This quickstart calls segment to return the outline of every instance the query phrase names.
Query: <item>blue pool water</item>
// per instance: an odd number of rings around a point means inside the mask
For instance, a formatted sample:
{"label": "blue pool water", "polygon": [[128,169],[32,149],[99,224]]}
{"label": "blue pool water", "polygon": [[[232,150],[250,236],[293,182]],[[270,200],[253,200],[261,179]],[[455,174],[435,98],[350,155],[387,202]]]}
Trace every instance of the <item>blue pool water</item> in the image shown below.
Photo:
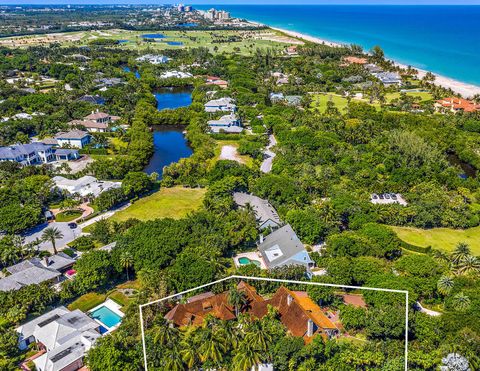
{"label": "blue pool water", "polygon": [[174,46],[182,46],[183,44],[183,42],[174,41],[170,41],[166,43],[169,45]]}
{"label": "blue pool water", "polygon": [[[412,66],[429,70],[464,82],[480,85],[480,40],[478,33],[480,22],[480,6],[467,6],[433,5],[427,6],[363,5],[238,5],[228,4],[220,8],[230,11],[232,16],[239,17],[333,41],[344,43],[354,43],[362,46],[367,50],[376,45],[380,45],[388,57]],[[206,5],[196,7],[204,10],[212,7]]]}
{"label": "blue pool water", "polygon": [[92,318],[97,320],[104,324],[106,327],[111,328],[115,326],[121,322],[122,318],[107,307],[103,306],[90,313],[90,315]]}

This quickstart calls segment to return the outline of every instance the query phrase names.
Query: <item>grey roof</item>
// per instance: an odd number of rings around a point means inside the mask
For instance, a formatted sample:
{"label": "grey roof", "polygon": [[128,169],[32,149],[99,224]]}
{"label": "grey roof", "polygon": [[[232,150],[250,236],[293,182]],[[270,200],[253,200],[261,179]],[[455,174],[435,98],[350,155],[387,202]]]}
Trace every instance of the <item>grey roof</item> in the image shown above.
{"label": "grey roof", "polygon": [[105,100],[101,96],[97,95],[94,96],[90,95],[84,95],[77,100],[82,101],[94,104],[100,104],[98,105],[104,104]]}
{"label": "grey roof", "polygon": [[70,311],[64,306],[60,306],[28,322],[18,327],[16,331],[22,336],[20,337],[26,339],[33,336],[35,328],[36,328],[37,324],[51,320],[59,316],[64,315]]}
{"label": "grey roof", "polygon": [[55,150],[55,154],[57,155],[64,156],[74,153],[78,153],[78,150],[75,149],[71,149],[59,148]]}
{"label": "grey roof", "polygon": [[56,134],[55,138],[58,139],[81,139],[89,135],[87,132],[79,130],[70,130],[72,131],[64,132],[60,132]]}
{"label": "grey roof", "polygon": [[40,152],[49,150],[52,146],[39,142],[35,142],[31,143],[25,144],[20,144],[2,147],[0,147],[0,159],[15,158],[21,156],[25,156],[35,152]]}
{"label": "grey roof", "polygon": [[111,243],[103,246],[98,249],[101,250],[111,252],[116,246],[117,242],[115,241]]}
{"label": "grey roof", "polygon": [[293,96],[285,96],[285,100],[286,100],[288,104],[293,105],[300,105],[302,101],[302,96],[295,96],[291,95]]}
{"label": "grey roof", "polygon": [[292,264],[299,264],[308,266],[308,264],[312,262],[302,243],[297,236],[290,225],[288,224],[269,234],[262,243],[258,247],[259,250],[267,267],[272,268]]}
{"label": "grey roof", "polygon": [[259,222],[260,226],[261,226],[271,220],[279,226],[282,222],[273,206],[266,200],[263,199],[256,196],[241,192],[236,192],[232,195],[236,204],[243,207],[250,203],[255,213],[256,217]]}
{"label": "grey roof", "polygon": [[54,279],[62,274],[58,271],[68,267],[74,264],[75,260],[61,252],[60,253],[44,259],[36,258],[26,260],[12,266],[5,268],[11,275],[0,280],[0,291],[6,291],[17,290],[28,285],[37,284]]}

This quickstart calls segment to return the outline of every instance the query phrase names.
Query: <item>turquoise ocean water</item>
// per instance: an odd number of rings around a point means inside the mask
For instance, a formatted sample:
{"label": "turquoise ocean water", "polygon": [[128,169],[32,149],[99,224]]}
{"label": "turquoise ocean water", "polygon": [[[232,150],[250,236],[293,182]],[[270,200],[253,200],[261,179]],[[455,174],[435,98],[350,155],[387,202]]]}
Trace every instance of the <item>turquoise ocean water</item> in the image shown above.
{"label": "turquoise ocean water", "polygon": [[[229,10],[233,16],[247,19],[333,41],[344,43],[353,43],[363,46],[367,51],[376,45],[380,45],[388,57],[402,63],[430,71],[471,84],[480,85],[480,6],[393,6],[317,5],[215,5],[215,8]],[[203,10],[213,6],[202,6]]]}

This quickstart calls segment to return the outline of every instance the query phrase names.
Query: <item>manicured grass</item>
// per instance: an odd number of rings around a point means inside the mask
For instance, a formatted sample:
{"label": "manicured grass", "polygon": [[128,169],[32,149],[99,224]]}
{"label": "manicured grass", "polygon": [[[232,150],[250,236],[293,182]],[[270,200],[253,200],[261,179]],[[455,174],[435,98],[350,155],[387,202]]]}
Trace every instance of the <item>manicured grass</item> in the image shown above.
{"label": "manicured grass", "polygon": [[118,291],[115,291],[108,295],[109,300],[110,299],[111,299],[117,303],[122,306],[126,306],[129,302],[129,298],[124,294],[123,293]]}
{"label": "manicured grass", "polygon": [[83,212],[84,211],[80,211],[74,210],[72,211],[64,211],[56,215],[55,218],[57,222],[69,222],[78,218],[82,216]]}
{"label": "manicured grass", "polygon": [[[416,97],[416,101],[418,102],[422,102],[432,100],[433,98],[432,94],[428,92],[407,92],[406,94],[407,96]],[[385,96],[387,102],[389,103],[394,99],[396,99],[400,97],[400,93],[387,93]]]}
{"label": "manicured grass", "polygon": [[179,219],[184,217],[190,212],[197,210],[202,204],[206,189],[177,187],[171,188],[162,188],[161,190],[139,200],[126,209],[119,212],[113,215],[109,220],[124,221],[130,218],[135,218],[143,221],[148,220],[152,220],[160,218],[170,218]]}
{"label": "manicured grass", "polygon": [[477,227],[464,230],[449,229],[449,228],[422,229],[405,227],[390,227],[396,232],[400,239],[410,244],[422,247],[426,247],[430,246],[435,249],[443,250],[448,252],[453,251],[458,243],[463,242],[467,243],[470,247],[474,255],[480,255],[480,227]]}
{"label": "manicured grass", "polygon": [[80,297],[73,302],[67,308],[72,311],[76,309],[80,309],[81,311],[86,312],[99,305],[105,301],[106,295],[93,292],[84,295]]}
{"label": "manicured grass", "polygon": [[318,110],[323,113],[327,107],[327,102],[332,101],[340,112],[344,112],[346,107],[347,107],[348,103],[347,99],[339,95],[332,93],[327,93],[323,94],[317,94],[312,97],[312,102],[311,107]]}

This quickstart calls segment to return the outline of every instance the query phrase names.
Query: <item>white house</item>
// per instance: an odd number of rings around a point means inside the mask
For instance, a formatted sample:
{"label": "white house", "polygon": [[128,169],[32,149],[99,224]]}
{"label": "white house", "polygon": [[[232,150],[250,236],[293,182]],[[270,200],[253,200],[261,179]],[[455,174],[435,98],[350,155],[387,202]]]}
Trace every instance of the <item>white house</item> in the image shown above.
{"label": "white house", "polygon": [[100,336],[100,324],[78,309],[70,312],[67,308],[61,306],[51,311],[24,324],[16,329],[19,335],[19,345],[20,349],[26,349],[28,345],[34,342],[41,348],[47,350],[44,354],[34,360],[36,370],[41,371],[72,371],[80,369],[84,364],[84,356]]}
{"label": "white house", "polygon": [[160,75],[160,78],[166,79],[171,78],[176,78],[181,79],[194,77],[193,76],[191,73],[179,71],[166,71]]}
{"label": "white house", "polygon": [[155,65],[168,63],[167,62],[170,60],[168,57],[161,55],[159,55],[147,54],[140,57],[136,58],[136,61],[139,62],[148,62]]}
{"label": "white house", "polygon": [[402,82],[401,76],[398,73],[394,72],[380,72],[378,73],[373,73],[372,75],[379,79],[382,83],[382,84],[386,86],[395,85],[400,85]]}
{"label": "white house", "polygon": [[67,132],[60,132],[56,134],[55,139],[57,140],[58,146],[63,147],[72,147],[81,149],[90,143],[91,137],[87,132],[79,130],[72,130]]}
{"label": "white house", "polygon": [[205,108],[205,112],[211,113],[220,112],[235,112],[236,110],[236,106],[233,99],[228,97],[223,97],[225,98],[220,98],[215,100],[211,100],[204,105]]}
{"label": "white house", "polygon": [[233,114],[225,115],[218,119],[208,121],[209,130],[213,133],[218,133],[222,132],[229,133],[241,133],[243,130],[240,119],[236,115],[232,113]]}
{"label": "white house", "polygon": [[42,143],[36,142],[32,142],[34,143],[11,145],[11,146],[0,147],[0,162],[5,161],[11,161],[18,162],[24,165],[31,165],[43,163],[47,163],[55,159],[54,152],[51,145],[47,145]]}
{"label": "white house", "polygon": [[56,188],[67,192],[72,195],[74,194],[78,194],[83,197],[90,195],[97,197],[102,193],[108,190],[121,187],[121,182],[101,181],[97,180],[95,177],[89,176],[84,176],[78,179],[68,179],[64,177],[60,176],[55,176],[52,180],[55,184]]}

